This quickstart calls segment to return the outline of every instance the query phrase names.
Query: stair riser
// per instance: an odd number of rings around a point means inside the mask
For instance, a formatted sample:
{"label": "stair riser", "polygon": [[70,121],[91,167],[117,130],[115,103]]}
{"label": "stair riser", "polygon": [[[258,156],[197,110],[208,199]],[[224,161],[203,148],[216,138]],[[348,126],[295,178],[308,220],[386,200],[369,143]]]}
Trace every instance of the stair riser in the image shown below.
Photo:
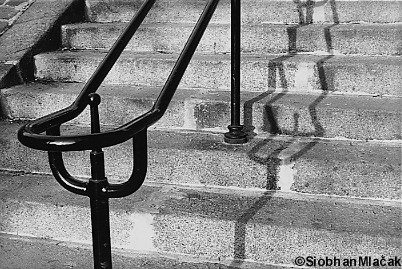
{"label": "stair riser", "polygon": [[[343,143],[335,143],[307,141],[291,139],[285,140],[277,139],[255,140],[242,147],[231,146],[222,143],[223,134],[207,135],[187,133],[179,134],[163,131],[153,131],[148,134],[149,148],[147,182],[153,182],[179,184],[212,185],[216,186],[263,189],[277,187],[285,191],[291,190],[316,194],[332,194],[344,196],[352,196],[394,199],[401,199],[400,181],[401,171],[400,147],[359,142]],[[29,149],[21,145],[15,138],[15,127],[3,127],[11,133],[2,137],[2,150],[0,158],[3,169],[45,173],[50,173],[46,153]],[[132,146],[130,141],[122,145],[104,149],[106,161],[106,174],[111,181],[127,180],[132,170]],[[90,176],[89,152],[79,152],[65,154],[67,168],[72,174]]]}
{"label": "stair riser", "polygon": [[[402,55],[402,46],[400,37],[402,33],[402,27],[395,25],[374,26],[356,25],[332,25],[323,26],[319,25],[295,26],[265,24],[242,27],[242,51],[248,53],[255,53],[262,54],[266,53],[311,52],[343,54],[388,55]],[[137,31],[126,50],[136,51],[180,52],[193,29],[193,25],[168,24],[164,26],[156,24],[143,26]],[[83,25],[66,25],[62,27],[62,46],[67,48],[84,49],[105,49],[109,50],[125,28],[125,24],[109,25],[101,24],[95,25],[85,24]],[[223,53],[230,52],[230,25],[210,25],[207,29],[198,48],[198,52],[211,53]]]}
{"label": "stair riser", "polygon": [[[402,60],[396,57],[366,58],[319,56],[290,56],[243,57],[241,69],[242,89],[246,91],[265,91],[275,89],[281,89],[289,91],[311,91],[320,92],[324,89],[346,93],[390,94],[397,96],[401,96],[400,87],[402,80]],[[155,86],[163,85],[175,63],[176,57],[172,55],[161,55],[151,58],[143,54],[136,56],[125,55],[118,61],[105,80],[106,84],[129,84]],[[95,70],[105,54],[87,53],[68,53],[44,54],[35,56],[36,78],[47,80],[71,82],[86,82]],[[211,58],[202,56],[193,58],[181,82],[180,87],[216,89],[230,89],[230,62],[227,56],[215,56]]]}
{"label": "stair riser", "polygon": [[[252,196],[240,196],[228,193],[205,193],[190,189],[182,189],[169,186],[144,186],[139,192],[129,197],[110,201],[112,246],[139,250],[189,254],[213,259],[234,257],[278,264],[292,264],[294,257],[307,255],[347,257],[352,253],[357,256],[378,256],[378,252],[387,257],[398,255],[401,250],[400,241],[400,208],[379,203],[373,205],[355,200],[347,202],[336,198],[323,198],[317,199],[288,196],[278,193],[269,193]],[[1,205],[0,220],[2,231],[33,235],[37,237],[89,242],[91,241],[90,227],[89,200],[67,192],[50,179],[30,179],[29,183],[22,183],[23,177],[12,180],[20,183],[21,190],[12,190],[15,196],[6,195]],[[26,185],[34,185],[29,188],[34,194],[24,194],[23,199],[15,200],[22,191],[28,192]]]}
{"label": "stair riser", "polygon": [[[73,267],[84,269],[94,269],[93,252],[91,244],[55,240],[44,238],[35,238],[28,236],[0,233],[2,245],[2,264],[3,268],[17,268],[22,269],[22,266],[32,266],[34,264],[36,268],[47,269]],[[201,257],[163,252],[164,253],[147,252],[137,251],[115,248],[112,247],[112,263],[114,268],[127,269],[139,268],[146,269],[229,269],[241,268],[244,269],[285,269],[289,268],[279,265],[269,265],[265,263],[261,263],[246,261],[241,261],[241,267],[235,266],[236,262],[231,259],[227,260],[217,259],[208,259]]]}
{"label": "stair riser", "polygon": [[[381,260],[381,256],[377,256],[379,250],[387,259],[396,257],[401,250],[399,246],[400,238],[393,238],[372,236],[361,239],[361,235],[340,234],[331,232],[303,229],[292,229],[267,225],[245,224],[237,224],[233,221],[208,220],[186,216],[156,216],[145,214],[126,214],[119,212],[112,212],[111,220],[112,238],[112,246],[131,250],[174,253],[192,255],[209,259],[227,259],[240,258],[273,264],[287,264],[292,265],[295,258],[299,256],[334,257],[349,257],[351,252],[357,256],[370,256]],[[90,215],[88,209],[77,208],[53,209],[57,212],[49,213],[47,208],[36,208],[30,205],[20,205],[18,214],[35,214],[37,218],[27,220],[25,216],[16,216],[10,221],[29,225],[31,229],[23,225],[9,226],[7,231],[20,234],[28,234],[37,237],[78,242],[91,243],[90,224]],[[47,223],[41,223],[38,219],[47,219]],[[326,248],[331,241],[331,249]],[[49,222],[53,222],[51,228],[49,228]],[[385,243],[379,244],[379,239]],[[244,242],[234,242],[244,240]]]}
{"label": "stair riser", "polygon": [[[302,0],[300,5],[292,1],[275,1],[251,0],[242,2],[242,22],[247,23],[278,22],[285,23],[328,22],[330,23],[343,22],[402,22],[402,17],[399,11],[402,9],[402,3],[399,1],[334,1],[317,2],[314,6],[306,6]],[[146,19],[149,22],[175,22],[179,21],[196,22],[201,12],[205,6],[206,2],[199,0],[188,1],[184,0],[176,0],[172,1],[157,1],[153,8]],[[134,1],[123,0],[111,1],[106,2],[97,0],[90,0],[88,7],[88,12],[90,20],[99,22],[122,21],[129,21],[138,9],[142,2],[138,0]],[[219,4],[215,13],[212,19],[213,22],[230,22],[230,0],[222,0]],[[180,9],[176,9],[179,5]]]}
{"label": "stair riser", "polygon": [[[326,95],[314,95],[270,94],[243,94],[241,113],[245,127],[253,132],[261,134],[266,133],[283,134],[296,136],[337,138],[390,140],[401,139],[401,127],[400,123],[401,113],[399,109],[400,100],[396,98],[349,97]],[[226,92],[209,92],[193,90],[179,90],[168,109],[166,115],[154,126],[162,128],[182,128],[195,130],[212,129],[225,131],[231,120],[230,115],[230,94]],[[46,92],[2,90],[3,114],[12,120],[29,119],[35,119],[46,115],[69,106],[75,99],[81,89],[77,87],[70,92],[62,91],[57,92],[49,90],[50,86],[43,86],[49,88]],[[139,89],[137,93],[133,92],[122,93],[121,88],[110,89],[102,88],[99,92],[102,96],[102,102],[99,108],[101,124],[112,126],[120,126],[150,110],[158,93],[158,89]],[[71,124],[90,125],[89,111],[85,111],[83,115],[72,121]],[[118,96],[113,92],[119,92]]]}

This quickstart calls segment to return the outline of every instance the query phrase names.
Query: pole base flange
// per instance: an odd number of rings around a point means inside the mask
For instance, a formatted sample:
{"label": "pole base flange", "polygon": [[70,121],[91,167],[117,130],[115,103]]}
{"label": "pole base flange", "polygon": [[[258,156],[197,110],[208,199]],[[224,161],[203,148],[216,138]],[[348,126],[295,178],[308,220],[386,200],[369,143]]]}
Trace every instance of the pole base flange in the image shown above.
{"label": "pole base flange", "polygon": [[224,136],[224,142],[231,144],[243,144],[248,142],[247,135],[243,130],[243,126],[241,125],[237,126],[231,125],[228,126],[229,132],[225,133]]}

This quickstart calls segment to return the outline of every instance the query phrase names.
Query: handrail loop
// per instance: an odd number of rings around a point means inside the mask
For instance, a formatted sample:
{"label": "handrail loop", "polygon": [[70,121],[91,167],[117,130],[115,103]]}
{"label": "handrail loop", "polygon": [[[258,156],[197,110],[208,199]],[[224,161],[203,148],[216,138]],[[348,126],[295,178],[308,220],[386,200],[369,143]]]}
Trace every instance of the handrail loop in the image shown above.
{"label": "handrail loop", "polygon": [[[98,106],[102,100],[96,92],[99,87],[137,30],[152,7],[156,0],[146,0],[111,49],[90,79],[85,85],[75,101],[68,107],[23,125],[18,132],[18,138],[22,144],[31,148],[48,151],[49,163],[53,174],[57,181],[66,189],[76,194],[88,196],[90,199],[94,262],[95,269],[112,269],[110,235],[109,212],[108,199],[127,196],[138,190],[143,183],[147,172],[147,128],[160,119],[167,109],[194,53],[220,0],[209,0],[194,28],[187,42],[151,110],[129,122],[113,130],[101,132],[100,127]],[[102,149],[125,142],[131,138],[133,139],[133,168],[131,176],[127,181],[117,184],[110,184],[105,175],[104,154]],[[77,179],[68,172],[63,161],[63,151],[81,151],[90,149],[91,177],[88,182]],[[61,125],[75,118],[83,112],[88,105],[90,105],[91,122],[91,134],[62,136],[60,131]]]}
{"label": "handrail loop", "polygon": [[[87,195],[87,183],[72,176],[65,167],[62,155],[62,151],[74,151],[99,149],[121,143],[131,138],[133,139],[133,151],[134,166],[130,179],[120,184],[106,184],[102,196],[110,198],[124,197],[138,190],[145,178],[147,167],[147,128],[161,118],[168,106],[192,57],[215,10],[219,0],[210,0],[201,15],[161,92],[151,110],[128,123],[114,130],[99,134],[99,127],[95,127],[100,118],[91,112],[91,123],[92,133],[87,135],[73,136],[60,136],[60,125],[83,108],[91,102],[89,97],[84,98],[88,91],[91,98],[98,98],[92,93],[95,89],[91,82],[99,86],[98,76],[106,77],[105,67],[101,64],[96,72],[85,86],[76,101],[70,107],[36,120],[21,127],[18,133],[18,137],[23,144],[32,148],[48,151],[50,167],[56,179],[63,187],[76,194]],[[127,28],[121,37],[114,47],[121,51],[125,48],[121,44],[127,45],[129,39],[127,35],[133,36],[134,32]],[[137,14],[128,27],[138,27],[138,18],[142,19],[146,16],[141,16]],[[148,12],[150,8],[148,3],[152,3],[156,0],[148,0],[143,6],[139,12]],[[113,62],[110,58],[117,53],[109,53],[103,62]],[[35,133],[46,130],[46,135]],[[95,110],[91,107],[91,111]]]}

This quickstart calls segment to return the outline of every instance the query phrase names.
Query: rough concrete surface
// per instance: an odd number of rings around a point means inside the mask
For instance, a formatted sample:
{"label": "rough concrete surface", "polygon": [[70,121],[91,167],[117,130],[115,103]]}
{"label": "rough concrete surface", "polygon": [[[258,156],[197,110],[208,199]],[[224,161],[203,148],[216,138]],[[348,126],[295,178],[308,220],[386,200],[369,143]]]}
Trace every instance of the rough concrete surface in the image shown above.
{"label": "rough concrete surface", "polygon": [[[37,0],[32,2],[28,1],[31,5],[13,22],[11,27],[3,34],[0,37],[0,64],[1,68],[0,79],[0,88],[10,85],[18,84],[33,78],[32,61],[32,55],[59,46],[59,29],[57,29],[61,22],[67,23],[83,19],[83,7],[81,8],[82,12],[80,12],[79,3],[77,0]],[[5,1],[3,6],[10,5],[15,9],[23,8],[15,1]],[[68,13],[71,7],[75,8],[73,15]],[[63,16],[67,14],[68,19]]]}
{"label": "rough concrete surface", "polygon": [[72,4],[75,0],[65,0],[61,1],[57,0],[37,0],[24,12],[7,32],[1,36],[0,41],[1,46],[0,49],[1,61],[19,61],[23,55],[32,49],[33,46],[37,44],[54,25],[55,23],[60,17]]}
{"label": "rough concrete surface", "polygon": [[[400,254],[401,207],[399,201],[384,201],[292,194],[280,192],[262,192],[205,188],[185,188],[169,185],[146,185],[133,195],[120,199],[112,199],[110,205],[112,246],[143,251],[157,251],[191,255],[214,260],[236,258],[242,260],[246,259],[273,264],[292,265],[294,257],[307,255],[348,257],[359,256],[381,256],[392,257]],[[90,217],[87,198],[78,196],[62,189],[54,179],[44,176],[9,174],[2,174],[2,196],[0,225],[2,232],[76,242],[91,242],[89,221]]]}
{"label": "rough concrete surface", "polygon": [[0,36],[12,26],[15,21],[28,7],[32,2],[32,0],[28,1],[29,0],[1,0],[0,3]]}
{"label": "rough concrete surface", "polygon": [[[279,92],[253,93],[242,91],[242,114],[246,128],[258,133],[282,134],[307,137],[311,136],[333,138],[397,140],[401,138],[401,99],[393,97],[349,96],[326,93],[309,94],[293,92]],[[169,128],[183,128],[197,130],[214,128],[223,131],[230,120],[230,93],[226,91],[191,89],[178,89],[166,114],[155,126]],[[12,120],[27,119],[35,119],[69,106],[75,99],[84,84],[74,83],[33,83],[8,89],[1,90],[3,115]],[[102,125],[120,126],[150,110],[162,88],[155,87],[145,87],[106,85],[100,88],[98,92],[103,97],[99,108]],[[71,123],[87,125],[90,123],[88,111]]]}
{"label": "rough concrete surface", "polygon": [[[244,55],[242,59],[241,72],[242,90],[262,92],[274,89],[282,89],[286,91],[322,91],[323,89],[343,93],[359,93],[400,95],[402,58],[395,56],[380,57],[370,56],[340,56],[290,55]],[[137,85],[160,86],[164,84],[177,59],[178,55],[162,54],[124,52],[103,83],[110,84],[132,84]],[[35,56],[36,78],[45,80],[69,82],[86,82],[104,57],[106,52],[86,51],[77,52],[53,52]],[[230,89],[230,55],[209,55],[195,55],[189,65],[180,85],[182,87],[216,89]]]}
{"label": "rough concrete surface", "polygon": [[[367,22],[371,23],[378,22],[383,23],[392,22],[402,22],[402,16],[400,12],[402,4],[402,1],[351,1],[347,0],[325,1],[303,1],[281,0],[277,1],[255,0],[242,1],[242,21],[245,23],[256,23],[271,22],[292,23],[331,22],[329,23],[362,22]],[[205,1],[199,0],[176,0],[172,1],[158,1],[149,15],[148,21],[153,22],[191,21],[195,22],[205,5]],[[91,21],[99,21],[103,22],[112,21],[129,21],[140,5],[141,1],[120,0],[116,1],[90,0],[89,2],[89,13]],[[218,6],[215,14],[211,21],[215,22],[230,22],[230,0],[222,0]],[[179,11],[174,7],[180,6]]]}
{"label": "rough concrete surface", "polygon": [[[400,142],[393,145],[379,142],[332,141],[309,140],[275,137],[257,137],[244,146],[233,146],[223,143],[223,133],[198,133],[187,131],[150,130],[148,136],[149,149],[147,181],[177,184],[185,184],[245,188],[273,189],[280,188],[284,191],[293,191],[321,194],[331,194],[345,196],[371,197],[391,199],[401,199],[401,167]],[[31,172],[50,173],[46,153],[24,147],[16,140],[16,132],[19,125],[2,123],[2,127],[5,131],[0,139],[2,147],[0,158],[3,169]],[[118,146],[104,149],[106,161],[106,173],[109,179],[117,182],[127,179],[132,170],[132,145],[130,141]],[[65,154],[67,168],[74,175],[90,176],[89,152],[78,152]],[[90,130],[67,127],[64,133],[84,133]]]}
{"label": "rough concrete surface", "polygon": [[[0,258],[2,262],[1,269],[65,269],[69,268],[84,269],[93,269],[92,247],[88,244],[82,244],[30,237],[5,234],[0,234]],[[210,262],[192,257],[168,254],[136,252],[118,249],[112,249],[112,262],[113,268],[126,269],[138,269],[142,268],[147,269],[280,269],[284,267],[255,263],[223,261]]]}
{"label": "rough concrete surface", "polygon": [[[149,133],[149,170],[145,185],[133,196],[111,201],[112,238],[114,246],[132,250],[164,253],[171,252],[217,261],[236,258],[239,262],[226,264],[201,263],[202,268],[232,268],[236,265],[246,266],[245,260],[292,266],[295,257],[309,255],[351,257],[361,256],[392,257],[401,253],[401,139],[400,112],[401,56],[371,57],[327,55],[256,55],[243,57],[242,78],[244,89],[255,93],[246,93],[243,113],[245,125],[265,134],[256,137],[244,146],[232,146],[222,142],[222,133],[210,132],[212,127],[228,125],[229,105],[225,94],[230,87],[228,54],[211,56],[196,55],[181,85],[193,88],[190,97],[181,91],[160,127],[168,128],[174,122],[180,130],[152,129]],[[400,28],[398,24],[378,25],[361,25],[366,22],[392,23],[401,21],[401,1],[335,1],[313,2],[249,0],[243,3],[244,51],[261,50],[271,52],[274,46],[279,52],[323,50],[327,53],[343,53],[400,55]],[[20,172],[1,174],[0,231],[9,234],[19,234],[71,242],[90,243],[90,232],[88,199],[71,194],[61,188],[50,176],[25,174],[32,172],[49,173],[46,154],[23,147],[15,138],[19,124],[2,121],[1,125],[0,157],[1,168]],[[141,1],[67,1],[37,0],[0,38],[0,78],[4,77],[13,67],[22,82],[25,78],[31,56],[41,51],[59,48],[61,24],[84,20],[84,3],[88,4],[89,18],[95,21],[127,21]],[[59,88],[37,83],[30,85],[36,90],[24,88],[4,89],[1,96],[2,112],[13,119],[30,118],[49,111],[43,109],[43,104],[50,103],[49,112],[71,103],[76,95],[76,85]],[[142,53],[126,53],[108,78],[107,83],[142,84],[149,86],[161,86],[175,60],[176,55]],[[36,75],[42,80],[86,81],[106,53],[67,52],[36,55]],[[149,107],[156,93],[143,86],[138,91],[142,97],[137,99],[130,98],[132,89],[121,87],[109,89],[109,95],[105,95],[102,118],[109,125],[125,120]],[[206,1],[158,1],[146,22],[194,22]],[[6,253],[12,262],[21,262],[47,251],[54,242],[22,240],[2,236],[0,240],[0,258]],[[121,182],[131,171],[131,144],[125,143],[118,147],[105,149],[107,174],[112,182]],[[79,251],[60,242],[54,244],[73,256],[84,254],[86,261],[72,262],[68,255],[48,261],[47,267],[80,267],[90,265],[88,251]],[[205,48],[207,52],[228,51],[227,32],[215,24],[207,34]],[[89,176],[89,158],[87,152],[65,154],[68,170],[79,176]],[[227,23],[229,18],[229,1],[222,1],[212,22]],[[149,268],[192,268],[190,264],[172,259],[165,261],[157,262]],[[0,1],[0,18],[13,16],[18,0]],[[143,47],[158,52],[171,52],[179,44],[152,44]],[[331,24],[303,26],[265,25],[278,20],[283,24],[322,22]],[[271,45],[258,48],[248,41],[260,35],[259,44],[278,37]],[[66,126],[62,133],[88,132],[87,128]],[[24,248],[24,258],[16,261],[13,250]],[[125,266],[131,263],[118,255],[117,262]],[[359,141],[350,139],[385,139],[389,141]],[[301,136],[329,137],[337,140],[306,138]],[[253,24],[260,24],[251,30],[247,39],[247,28]],[[123,113],[115,113],[117,107],[128,107]],[[359,25],[334,25],[353,21]],[[122,98],[115,94],[116,88],[124,93]],[[87,124],[87,116],[76,122]],[[199,90],[200,86],[220,91]],[[327,91],[336,91],[343,96],[332,95]],[[160,35],[151,26],[151,35]],[[111,40],[105,40],[104,47],[110,46]],[[272,95],[271,89],[283,90]],[[210,42],[223,33],[222,39]],[[139,262],[152,264],[154,259]],[[178,35],[174,28],[169,35]]]}
{"label": "rough concrete surface", "polygon": [[[294,25],[274,24],[243,25],[241,36],[242,52],[255,54],[296,52],[303,53],[318,53],[374,55],[402,55],[402,42],[400,38],[402,31],[402,24],[340,24],[336,25],[326,24]],[[155,23],[142,25],[136,33],[126,49],[134,51],[149,51],[169,53],[180,52],[194,27],[194,24],[172,23],[162,24]],[[127,24],[123,23],[108,24],[104,23],[67,24],[62,27],[62,47],[77,49],[110,49]],[[197,49],[198,52],[209,53],[230,53],[230,24],[210,24],[205,33]]]}
{"label": "rough concrete surface", "polygon": [[[5,52],[4,48],[9,49],[8,45],[2,40],[2,36],[15,22],[29,6],[33,1],[15,0],[1,0],[0,3],[0,47],[4,50],[1,50],[0,55],[0,59]],[[0,89],[5,83],[1,81],[10,71],[13,67],[15,63],[11,62],[7,62],[7,60],[3,59],[0,62]]]}

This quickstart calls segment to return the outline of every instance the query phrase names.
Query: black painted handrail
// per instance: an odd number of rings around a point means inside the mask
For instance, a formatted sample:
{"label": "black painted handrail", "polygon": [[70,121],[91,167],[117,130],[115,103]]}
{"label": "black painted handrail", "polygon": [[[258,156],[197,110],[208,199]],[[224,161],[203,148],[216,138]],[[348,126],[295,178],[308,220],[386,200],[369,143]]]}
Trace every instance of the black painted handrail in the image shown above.
{"label": "black painted handrail", "polygon": [[56,128],[62,124],[73,119],[79,115],[89,105],[88,95],[95,92],[101,84],[108,73],[153,5],[156,0],[147,0],[142,6],[137,14],[131,21],[129,25],[105,58],[98,69],[86,84],[81,92],[73,104],[66,108],[23,125],[18,132],[18,138],[21,143],[31,148],[41,150],[53,152],[90,150],[96,148],[101,148],[108,147],[122,143],[128,140],[138,133],[150,126],[160,119],[165,112],[179,84],[190,61],[217,6],[219,0],[210,0],[205,8],[167,80],[151,110],[129,122],[115,129],[106,132],[81,135],[60,136],[56,135],[42,134],[44,132]]}
{"label": "black painted handrail", "polygon": [[[167,80],[151,110],[129,122],[113,130],[100,133],[100,127],[98,106],[102,99],[95,93],[152,7],[156,0],[146,0],[90,79],[86,84],[73,104],[66,108],[22,126],[18,132],[18,138],[22,144],[35,149],[48,151],[50,167],[55,178],[64,188],[76,194],[88,196],[90,199],[94,264],[94,269],[112,269],[109,210],[108,199],[123,197],[131,194],[138,190],[144,182],[147,170],[147,128],[161,118],[167,109],[170,102],[217,6],[219,0],[209,0],[194,28],[188,40]],[[129,179],[123,183],[112,184],[106,179],[103,148],[119,144],[133,138],[133,170]],[[84,182],[71,175],[65,167],[62,155],[64,151],[81,151],[90,149],[91,177],[88,182]],[[88,105],[90,106],[91,120],[91,134],[83,135],[61,136],[60,126],[80,115]]]}

